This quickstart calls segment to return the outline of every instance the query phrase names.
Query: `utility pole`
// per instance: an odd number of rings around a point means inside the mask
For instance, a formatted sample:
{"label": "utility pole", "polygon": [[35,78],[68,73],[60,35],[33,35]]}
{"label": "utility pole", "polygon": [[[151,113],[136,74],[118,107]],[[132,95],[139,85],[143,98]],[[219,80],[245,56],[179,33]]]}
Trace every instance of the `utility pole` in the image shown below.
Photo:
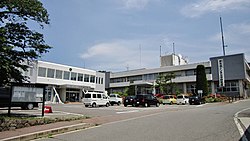
{"label": "utility pole", "polygon": [[223,54],[225,57],[225,47],[227,47],[225,44],[224,40],[223,29],[222,22],[222,18],[220,16],[220,24],[221,30],[222,42]]}

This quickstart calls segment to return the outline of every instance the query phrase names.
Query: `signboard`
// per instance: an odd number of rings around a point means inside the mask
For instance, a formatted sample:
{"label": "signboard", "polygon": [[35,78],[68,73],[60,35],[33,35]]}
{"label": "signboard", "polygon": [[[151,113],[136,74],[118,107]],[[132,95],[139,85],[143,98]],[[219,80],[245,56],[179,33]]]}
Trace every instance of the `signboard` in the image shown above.
{"label": "signboard", "polygon": [[43,102],[43,88],[34,87],[20,86],[13,86],[12,91],[12,100],[10,101],[15,102]]}
{"label": "signboard", "polygon": [[219,82],[219,87],[224,87],[225,86],[224,73],[224,64],[223,59],[218,59],[218,68]]}

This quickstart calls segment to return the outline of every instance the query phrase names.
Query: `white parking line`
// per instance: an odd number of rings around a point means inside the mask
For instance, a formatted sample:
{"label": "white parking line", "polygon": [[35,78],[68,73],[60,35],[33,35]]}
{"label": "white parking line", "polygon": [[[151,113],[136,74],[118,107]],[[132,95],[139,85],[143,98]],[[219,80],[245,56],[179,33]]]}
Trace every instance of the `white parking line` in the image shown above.
{"label": "white parking line", "polygon": [[119,112],[115,112],[118,114],[131,113],[135,112],[139,112],[139,110],[130,110],[132,111],[127,111]]}

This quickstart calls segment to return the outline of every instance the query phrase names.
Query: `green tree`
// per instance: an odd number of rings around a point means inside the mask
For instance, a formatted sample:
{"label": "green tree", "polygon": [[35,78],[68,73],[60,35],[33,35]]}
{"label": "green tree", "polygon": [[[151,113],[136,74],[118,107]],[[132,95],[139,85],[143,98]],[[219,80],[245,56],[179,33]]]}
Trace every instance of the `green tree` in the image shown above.
{"label": "green tree", "polygon": [[159,74],[156,80],[156,86],[159,87],[161,93],[168,94],[173,94],[174,89],[175,87],[175,83],[171,80],[175,78],[175,75],[172,71],[171,73]]}
{"label": "green tree", "polygon": [[135,86],[132,85],[128,87],[127,88],[126,90],[128,91],[126,91],[127,95],[136,95],[135,90]]}
{"label": "green tree", "polygon": [[208,84],[206,76],[205,69],[204,65],[198,65],[196,69],[196,93],[198,93],[198,90],[202,90],[203,92],[203,96],[206,96],[208,93]]}
{"label": "green tree", "polygon": [[22,82],[27,81],[26,77],[22,75],[22,71],[26,71],[29,67],[28,64],[32,61],[37,60],[42,54],[47,52],[51,47],[45,43],[44,39],[43,34],[30,29],[27,25],[32,22],[37,23],[43,29],[45,25],[49,24],[48,12],[43,6],[41,2],[37,0],[1,0],[0,3],[0,86],[8,85],[11,82]]}

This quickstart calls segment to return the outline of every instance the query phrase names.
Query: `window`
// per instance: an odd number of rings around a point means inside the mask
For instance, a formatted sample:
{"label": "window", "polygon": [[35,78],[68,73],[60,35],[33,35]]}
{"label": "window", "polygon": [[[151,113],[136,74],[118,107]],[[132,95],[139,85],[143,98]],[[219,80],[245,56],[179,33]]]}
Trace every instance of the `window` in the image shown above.
{"label": "window", "polygon": [[47,73],[47,77],[50,78],[54,78],[55,69],[52,69],[48,68]]}
{"label": "window", "polygon": [[46,77],[46,68],[42,67],[39,67],[38,72],[38,76],[42,77]]}
{"label": "window", "polygon": [[56,70],[56,78],[58,79],[62,79],[62,71],[60,70]]}
{"label": "window", "polygon": [[189,76],[196,75],[196,70],[186,70],[185,73],[186,76]]}
{"label": "window", "polygon": [[96,98],[96,94],[93,94],[93,98]]}
{"label": "window", "polygon": [[85,74],[84,78],[84,82],[89,82],[89,75]]}
{"label": "window", "polygon": [[103,84],[103,78],[101,78],[101,80],[100,84]]}
{"label": "window", "polygon": [[91,75],[90,77],[90,81],[91,83],[95,83],[95,76]]}
{"label": "window", "polygon": [[98,80],[99,80],[97,76],[96,78],[96,84],[98,84]]}
{"label": "window", "polygon": [[83,74],[79,73],[78,74],[78,81],[83,81]]}
{"label": "window", "polygon": [[71,80],[77,81],[76,80],[77,76],[76,78],[77,73],[73,72],[71,72]]}
{"label": "window", "polygon": [[101,95],[102,94],[97,94],[97,98],[102,98]]}
{"label": "window", "polygon": [[64,71],[64,75],[63,79],[68,80],[69,80],[70,72],[66,71]]}
{"label": "window", "polygon": [[85,98],[91,98],[91,94],[85,94]]}

